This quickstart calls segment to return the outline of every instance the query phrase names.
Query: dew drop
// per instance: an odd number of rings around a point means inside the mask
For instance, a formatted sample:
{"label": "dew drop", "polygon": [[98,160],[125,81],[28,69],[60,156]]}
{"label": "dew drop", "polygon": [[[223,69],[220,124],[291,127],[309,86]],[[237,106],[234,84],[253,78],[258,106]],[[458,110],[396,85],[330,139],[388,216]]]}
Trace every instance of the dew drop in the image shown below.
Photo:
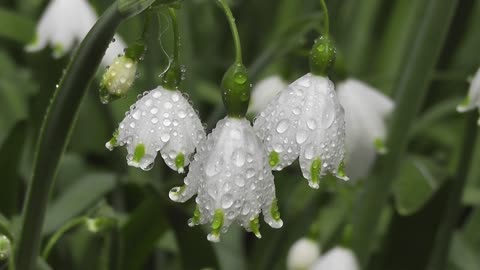
{"label": "dew drop", "polygon": [[170,140],[170,135],[167,133],[165,133],[161,135],[161,138],[162,142],[166,143],[167,142]]}
{"label": "dew drop", "polygon": [[165,108],[167,109],[171,109],[173,106],[170,102],[166,102],[164,105]]}
{"label": "dew drop", "polygon": [[296,135],[296,142],[299,144],[301,144],[305,142],[307,138],[307,133],[303,130],[299,130]]}
{"label": "dew drop", "polygon": [[141,112],[137,110],[137,111],[134,112],[132,116],[134,119],[139,120],[141,116]]}
{"label": "dew drop", "polygon": [[153,117],[151,120],[151,121],[153,124],[157,124],[159,120],[158,119],[157,117]]}
{"label": "dew drop", "polygon": [[154,99],[155,98],[157,98],[161,97],[162,93],[161,95],[161,92],[156,90],[153,94]]}
{"label": "dew drop", "polygon": [[179,118],[183,119],[184,118],[185,118],[187,114],[186,113],[184,110],[180,110],[178,113]]}
{"label": "dew drop", "polygon": [[179,100],[179,95],[176,93],[174,93],[171,98],[172,98],[173,101],[176,102]]}
{"label": "dew drop", "polygon": [[170,119],[166,119],[163,121],[163,125],[167,127],[171,125],[171,120]]}
{"label": "dew drop", "polygon": [[136,126],[134,122],[131,122],[130,125],[131,128],[135,128],[135,126]]}
{"label": "dew drop", "polygon": [[238,167],[242,167],[245,163],[245,152],[243,150],[239,149],[232,154],[232,159],[234,164]]}
{"label": "dew drop", "polygon": [[289,120],[285,119],[283,120],[281,120],[277,125],[276,129],[278,133],[284,133],[287,129],[288,131],[289,125]]}
{"label": "dew drop", "polygon": [[316,121],[314,119],[311,119],[307,120],[307,125],[309,129],[314,130],[316,129],[317,125],[316,126]]}

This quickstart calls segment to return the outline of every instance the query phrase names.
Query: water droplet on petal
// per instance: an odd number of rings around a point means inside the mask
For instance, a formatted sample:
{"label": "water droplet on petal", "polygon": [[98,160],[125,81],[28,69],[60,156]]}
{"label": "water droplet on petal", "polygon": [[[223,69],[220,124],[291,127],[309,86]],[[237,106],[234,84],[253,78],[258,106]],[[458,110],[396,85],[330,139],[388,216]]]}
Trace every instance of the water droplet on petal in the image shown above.
{"label": "water droplet on petal", "polygon": [[310,119],[308,120],[307,121],[307,125],[309,129],[314,130],[316,129],[317,125],[315,120],[314,119]]}
{"label": "water droplet on petal", "polygon": [[281,120],[277,125],[276,129],[278,133],[284,133],[287,129],[288,131],[289,125],[289,120],[285,119],[283,120]]}
{"label": "water droplet on petal", "polygon": [[166,143],[167,142],[170,140],[170,135],[167,133],[165,133],[161,135],[161,138],[162,142]]}
{"label": "water droplet on petal", "polygon": [[221,202],[222,206],[222,208],[226,209],[230,208],[233,204],[233,199],[232,195],[227,193],[228,194],[223,195]]}
{"label": "water droplet on petal", "polygon": [[245,152],[243,150],[239,149],[232,154],[232,159],[234,164],[238,167],[244,166],[246,157],[245,156]]}
{"label": "water droplet on petal", "polygon": [[301,144],[305,142],[307,138],[307,133],[303,130],[299,130],[296,135],[296,142],[299,144]]}

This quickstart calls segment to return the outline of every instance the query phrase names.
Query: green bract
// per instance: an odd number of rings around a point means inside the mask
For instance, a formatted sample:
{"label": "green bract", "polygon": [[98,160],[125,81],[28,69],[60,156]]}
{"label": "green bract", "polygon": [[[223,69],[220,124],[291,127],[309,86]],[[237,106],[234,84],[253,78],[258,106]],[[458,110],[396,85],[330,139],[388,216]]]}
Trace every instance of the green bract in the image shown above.
{"label": "green bract", "polygon": [[242,64],[237,62],[232,65],[227,71],[224,76],[221,84],[223,101],[226,108],[229,116],[239,118],[244,117],[247,111],[250,99],[250,92],[252,86],[248,75],[246,67]]}
{"label": "green bract", "polygon": [[326,76],[329,71],[333,66],[335,62],[336,56],[336,50],[334,45],[331,39],[327,36],[322,36],[316,39],[312,49],[309,56],[310,68],[311,72],[315,75]]}

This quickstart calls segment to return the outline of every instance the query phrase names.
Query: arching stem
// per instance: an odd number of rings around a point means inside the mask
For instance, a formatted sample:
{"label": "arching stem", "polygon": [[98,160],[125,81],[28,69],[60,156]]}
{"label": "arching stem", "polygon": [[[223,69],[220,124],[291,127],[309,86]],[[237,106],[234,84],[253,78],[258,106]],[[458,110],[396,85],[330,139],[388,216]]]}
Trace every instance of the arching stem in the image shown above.
{"label": "arching stem", "polygon": [[236,60],[234,60],[238,63],[243,64],[242,57],[241,45],[237,27],[235,21],[235,19],[231,11],[231,10],[225,0],[217,0],[221,6],[229,22],[231,30],[235,45],[235,50]]}

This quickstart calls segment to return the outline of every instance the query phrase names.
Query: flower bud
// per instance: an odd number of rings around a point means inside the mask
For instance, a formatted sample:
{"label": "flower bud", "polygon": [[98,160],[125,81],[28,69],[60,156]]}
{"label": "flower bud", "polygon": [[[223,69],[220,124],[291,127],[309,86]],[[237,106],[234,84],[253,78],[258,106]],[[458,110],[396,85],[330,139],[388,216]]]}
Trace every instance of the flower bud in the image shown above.
{"label": "flower bud", "polygon": [[294,243],[290,248],[287,258],[287,270],[298,270],[309,269],[311,266],[320,255],[320,249],[318,243],[310,239],[306,238],[301,238]]}
{"label": "flower bud", "polygon": [[224,104],[227,110],[229,116],[239,118],[244,117],[248,109],[250,99],[251,83],[246,68],[243,64],[239,63],[234,63],[227,71],[224,76],[221,84],[222,88],[222,95]]}
{"label": "flower bud", "polygon": [[325,36],[321,36],[316,40],[310,53],[309,59],[310,65],[311,73],[315,75],[326,76],[329,71],[333,66],[336,58],[336,50],[334,45],[330,38]]}
{"label": "flower bud", "polygon": [[11,253],[11,250],[12,248],[10,239],[4,235],[0,235],[0,261],[3,261],[8,259]]}
{"label": "flower bud", "polygon": [[89,231],[93,233],[102,233],[110,230],[116,226],[117,224],[117,220],[113,218],[109,217],[99,217],[95,218],[90,218],[86,220],[85,224],[88,230]]}
{"label": "flower bud", "polygon": [[103,104],[106,104],[112,101],[125,96],[132,85],[135,79],[137,67],[137,61],[130,58],[126,56],[119,56],[107,70],[104,74],[100,86],[100,99]]}

